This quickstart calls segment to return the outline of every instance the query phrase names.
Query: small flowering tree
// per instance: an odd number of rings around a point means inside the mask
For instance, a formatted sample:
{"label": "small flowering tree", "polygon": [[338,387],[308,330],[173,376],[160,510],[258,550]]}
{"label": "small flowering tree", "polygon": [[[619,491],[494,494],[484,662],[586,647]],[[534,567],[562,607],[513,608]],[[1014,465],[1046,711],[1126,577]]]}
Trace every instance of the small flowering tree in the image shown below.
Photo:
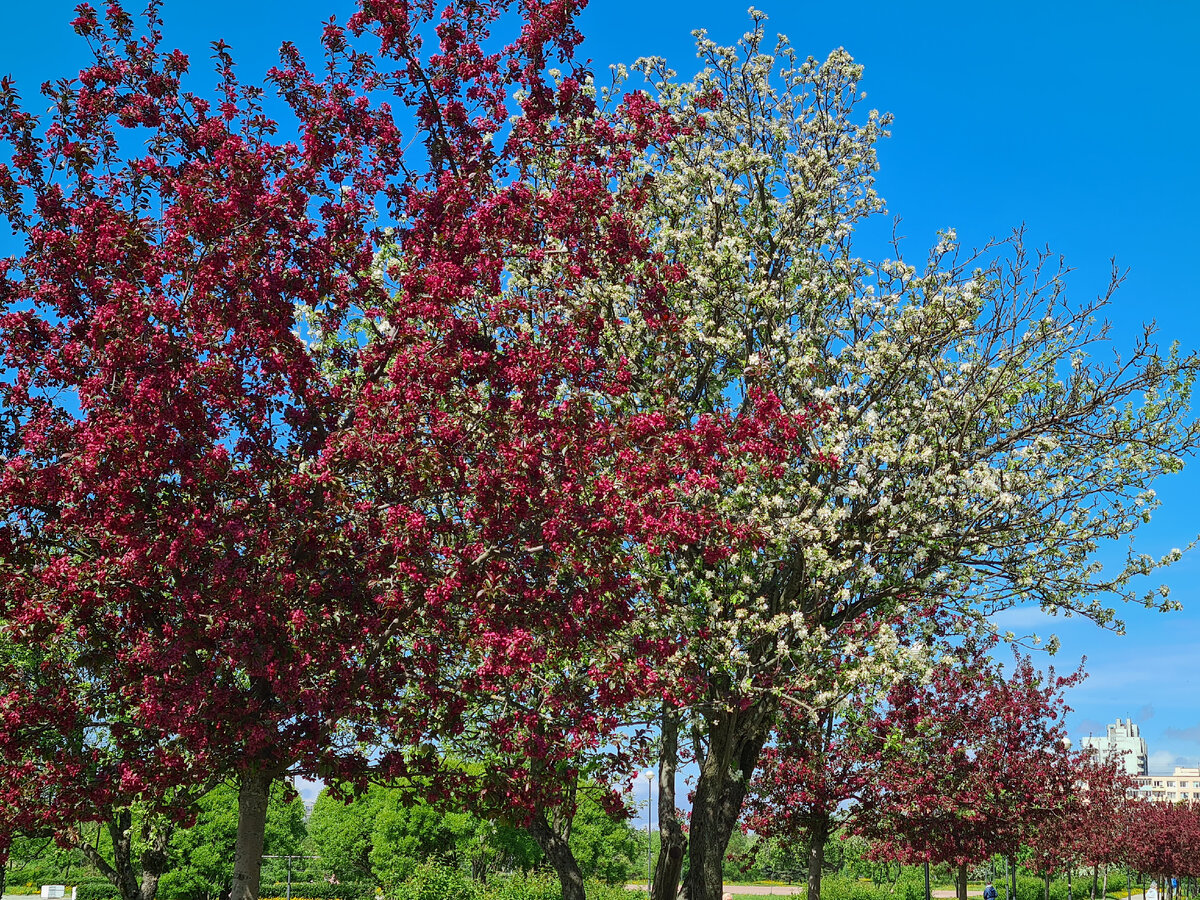
{"label": "small flowering tree", "polygon": [[[839,826],[848,826],[860,804],[882,777],[872,729],[877,726],[882,705],[891,688],[894,674],[864,682],[855,670],[859,661],[835,656],[824,662],[820,693],[808,682],[794,695],[784,694],[770,745],[763,750],[745,807],[744,825],[761,838],[773,838],[803,847],[807,865],[807,897],[819,900],[826,845]],[[879,628],[879,623],[863,622],[859,642],[871,644],[870,630]],[[925,629],[903,628],[903,622],[891,622],[888,627],[929,637]],[[826,704],[816,708],[809,705],[818,692]],[[921,610],[915,618],[926,626],[929,621]]]}
{"label": "small flowering tree", "polygon": [[685,84],[655,60],[641,65],[662,108],[699,127],[666,143],[629,176],[650,195],[642,216],[655,248],[686,273],[665,296],[690,353],[676,373],[677,392],[660,391],[655,338],[620,284],[594,288],[624,324],[619,345],[633,364],[632,391],[640,408],[679,408],[695,415],[738,406],[768,388],[784,413],[808,414],[814,424],[774,467],[731,471],[710,492],[724,514],[763,529],[765,540],[719,557],[704,534],[663,556],[645,556],[638,565],[667,579],[671,606],[649,623],[682,649],[667,671],[684,672],[702,689],[662,704],[659,823],[664,847],[654,885],[655,900],[673,900],[679,881],[685,842],[674,789],[677,769],[691,757],[698,767],[686,851],[691,859],[685,886],[693,900],[718,900],[725,849],[785,693],[812,684],[811,707],[824,705],[818,670],[831,651],[887,674],[913,651],[881,629],[869,648],[856,643],[851,624],[867,618],[885,622],[910,607],[934,603],[977,621],[1017,603],[1069,610],[1118,629],[1112,602],[1130,599],[1156,609],[1173,608],[1162,593],[1134,594],[1132,582],[1178,556],[1153,559],[1132,551],[1121,566],[1100,568],[1093,559],[1100,542],[1132,534],[1154,509],[1154,478],[1178,470],[1200,434],[1186,407],[1198,361],[1158,347],[1150,328],[1113,359],[1104,315],[1112,290],[1094,301],[1072,301],[1056,259],[1028,251],[1020,236],[968,253],[948,231],[921,260],[862,258],[855,227],[883,209],[875,190],[875,142],[886,133],[888,117],[862,111],[859,66],[841,49],[822,62],[797,56],[783,39],[772,53],[758,15],[739,47],[724,48],[699,35],[704,72]]}
{"label": "small flowering tree", "polygon": [[1080,758],[1077,790],[1079,801],[1077,813],[1050,828],[1032,834],[1025,840],[1036,858],[1065,860],[1069,864],[1074,860],[1091,866],[1093,871],[1091,890],[1093,898],[1103,869],[1100,896],[1107,896],[1108,866],[1123,862],[1128,844],[1128,837],[1135,828],[1131,817],[1136,804],[1130,795],[1137,783],[1125,771],[1120,758],[1102,758],[1091,752]]}
{"label": "small flowering tree", "polygon": [[1126,844],[1126,862],[1157,880],[1162,894],[1168,897],[1176,896],[1170,879],[1200,875],[1197,853],[1200,849],[1200,813],[1193,804],[1140,800],[1131,804],[1132,814],[1128,820],[1130,827],[1124,836]]}
{"label": "small flowering tree", "polygon": [[965,900],[967,867],[998,853],[1010,856],[1037,834],[1062,834],[1061,827],[1080,811],[1078,761],[1065,737],[1063,691],[1082,678],[1082,670],[1069,677],[1042,676],[1027,657],[1016,656],[1010,674],[1000,673],[986,654],[987,646],[970,643],[935,666],[928,679],[902,679],[889,694],[886,712],[873,722],[872,789],[864,797],[853,827],[873,841],[878,854],[903,861],[954,864],[958,869],[958,897]]}
{"label": "small flowering tree", "polygon": [[[140,803],[137,797],[123,790],[119,777],[130,757],[151,756],[164,750],[127,725],[123,741],[115,742],[106,733],[109,717],[118,715],[116,705],[89,704],[93,719],[84,721],[78,714],[78,700],[67,693],[68,684],[56,676],[76,661],[59,658],[52,661],[36,647],[15,647],[0,634],[0,657],[6,657],[0,672],[0,683],[9,693],[0,699],[0,719],[6,731],[0,765],[5,784],[0,790],[0,863],[7,857],[8,842],[17,835],[71,847],[117,887],[123,900],[152,900],[169,862],[168,844],[181,816],[167,814],[164,810],[185,810],[208,790],[202,772],[190,783],[164,785],[157,806]],[[100,821],[107,832],[110,853],[100,853],[96,837],[85,834],[85,823]],[[57,642],[53,647],[61,652],[65,647]]]}

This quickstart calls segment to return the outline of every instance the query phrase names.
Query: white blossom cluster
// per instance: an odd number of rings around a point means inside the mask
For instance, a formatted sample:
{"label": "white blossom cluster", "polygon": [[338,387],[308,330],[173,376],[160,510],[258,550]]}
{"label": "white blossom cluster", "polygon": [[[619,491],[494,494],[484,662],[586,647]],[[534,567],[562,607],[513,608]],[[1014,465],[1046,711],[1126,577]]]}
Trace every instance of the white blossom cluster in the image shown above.
{"label": "white blossom cluster", "polygon": [[918,665],[927,650],[922,637],[884,628],[863,646],[844,636],[855,619],[900,620],[907,609],[933,605],[961,610],[982,629],[988,614],[1021,602],[1084,615],[1115,629],[1114,601],[1133,599],[1164,610],[1174,606],[1161,588],[1137,594],[1133,580],[1179,558],[1178,550],[1157,559],[1130,551],[1114,572],[1094,562],[1100,547],[1131,535],[1156,506],[1153,479],[1179,469],[1199,436],[1187,406],[1197,360],[1158,350],[1151,330],[1114,361],[1100,313],[1110,296],[1082,304],[1067,300],[1061,263],[1025,249],[1020,235],[968,253],[948,230],[919,265],[901,257],[872,261],[854,255],[855,226],[884,208],[874,189],[875,142],[885,135],[890,117],[861,109],[860,68],[843,49],[820,61],[798,58],[784,38],[768,53],[761,14],[754,14],[754,27],[736,47],[721,47],[697,32],[703,72],[683,84],[657,59],[638,63],[660,102],[685,123],[704,115],[704,127],[647,157],[637,177],[653,186],[646,217],[658,250],[688,273],[671,297],[690,351],[685,371],[654,371],[659,333],[648,327],[618,285],[597,286],[622,324],[617,351],[642,365],[638,405],[683,404],[692,416],[720,409],[741,415],[754,385],[775,391],[787,409],[816,421],[779,476],[764,471],[702,499],[766,531],[767,545],[718,565],[704,565],[701,545],[676,555],[664,567],[674,604],[661,624],[686,640],[690,654],[735,697],[780,690],[779,674],[817,684],[831,653],[862,659],[856,679]]}

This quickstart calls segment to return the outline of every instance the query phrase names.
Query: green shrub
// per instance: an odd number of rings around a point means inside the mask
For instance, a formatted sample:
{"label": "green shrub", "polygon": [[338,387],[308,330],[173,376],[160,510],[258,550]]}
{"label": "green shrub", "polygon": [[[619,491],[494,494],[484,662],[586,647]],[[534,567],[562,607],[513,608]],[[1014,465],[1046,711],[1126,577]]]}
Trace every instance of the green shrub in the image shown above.
{"label": "green shrub", "polygon": [[[822,877],[821,884],[821,900],[895,900],[899,893],[899,887],[894,895],[889,887],[885,885],[876,887],[870,883],[838,875]],[[921,880],[921,895],[905,900],[923,900],[923,880]]]}
{"label": "green shrub", "polygon": [[485,900],[484,892],[481,885],[471,879],[459,869],[434,863],[424,863],[415,867],[410,878],[394,892],[393,897],[397,900]]}
{"label": "green shrub", "polygon": [[597,881],[588,881],[585,885],[585,893],[588,900],[637,900],[642,894],[636,891],[629,891],[622,885],[616,885],[608,884]]}
{"label": "green shrub", "polygon": [[[482,889],[476,900],[562,900],[561,884],[553,873],[543,871],[525,874],[516,874],[509,876],[493,877]],[[637,900],[645,894],[629,890],[622,885],[610,885],[596,879],[590,879],[585,882],[585,894],[588,900]],[[448,895],[440,900],[458,900],[458,895]],[[409,896],[400,893],[396,900],[410,900]]]}
{"label": "green shrub", "polygon": [[[325,881],[313,882],[300,882],[292,881],[290,892],[291,898],[307,898],[307,900],[374,900],[376,893],[374,885],[367,882],[350,882],[334,884]],[[286,898],[289,893],[286,882],[260,886],[260,900],[275,900],[275,898]]]}
{"label": "green shrub", "polygon": [[77,900],[113,900],[120,897],[118,889],[110,883],[106,882],[94,882],[77,885]]}
{"label": "green shrub", "polygon": [[536,872],[527,874],[516,874],[506,877],[496,877],[490,880],[485,890],[485,900],[561,900],[562,894],[560,884],[556,876],[547,872]]}
{"label": "green shrub", "polygon": [[[1017,893],[1016,900],[1046,900],[1046,886],[1043,878],[1027,876],[1018,876],[1017,881]],[[1049,900],[1068,900],[1068,884],[1064,877],[1062,880],[1052,880],[1049,886]],[[1074,883],[1071,893],[1074,900],[1078,900],[1088,895],[1083,892],[1087,882]]]}
{"label": "green shrub", "polygon": [[925,882],[923,870],[906,868],[896,883],[895,891],[892,896],[897,900],[925,900]]}

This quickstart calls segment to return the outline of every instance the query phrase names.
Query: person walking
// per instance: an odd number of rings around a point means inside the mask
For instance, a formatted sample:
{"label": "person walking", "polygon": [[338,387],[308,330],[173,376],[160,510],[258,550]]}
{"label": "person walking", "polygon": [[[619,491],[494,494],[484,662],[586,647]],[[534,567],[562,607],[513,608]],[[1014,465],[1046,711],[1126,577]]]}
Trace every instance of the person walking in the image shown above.
{"label": "person walking", "polygon": [[998,893],[992,881],[989,878],[983,893],[983,900],[997,900],[998,896]]}

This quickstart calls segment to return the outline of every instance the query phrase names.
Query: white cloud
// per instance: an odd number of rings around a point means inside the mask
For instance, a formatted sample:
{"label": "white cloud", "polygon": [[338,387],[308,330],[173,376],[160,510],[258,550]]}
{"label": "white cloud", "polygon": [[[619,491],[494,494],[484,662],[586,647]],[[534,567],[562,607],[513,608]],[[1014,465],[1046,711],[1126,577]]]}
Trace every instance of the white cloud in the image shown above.
{"label": "white cloud", "polygon": [[1195,742],[1200,743],[1200,725],[1196,725],[1188,728],[1180,728],[1168,727],[1164,732],[1165,737],[1169,740]]}
{"label": "white cloud", "polygon": [[294,784],[302,799],[307,803],[315,801],[324,787],[324,783],[319,780],[310,780],[300,776],[294,778]]}
{"label": "white cloud", "polygon": [[1189,757],[1177,754],[1168,750],[1157,750],[1148,755],[1148,769],[1151,774],[1170,774],[1176,766],[1196,766],[1196,757]]}

